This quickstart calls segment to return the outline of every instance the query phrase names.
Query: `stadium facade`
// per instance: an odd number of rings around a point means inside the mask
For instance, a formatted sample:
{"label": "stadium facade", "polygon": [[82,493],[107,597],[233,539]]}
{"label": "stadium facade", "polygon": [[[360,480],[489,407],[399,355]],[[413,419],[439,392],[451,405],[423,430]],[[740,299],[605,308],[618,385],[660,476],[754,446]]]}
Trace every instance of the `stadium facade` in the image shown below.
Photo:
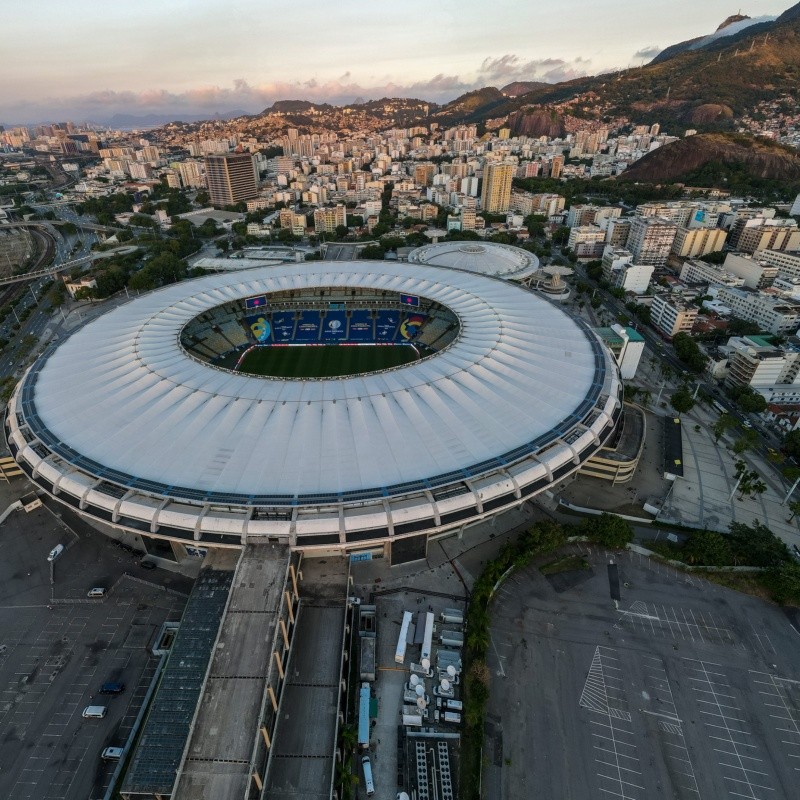
{"label": "stadium facade", "polygon": [[[525,502],[575,471],[607,442],[620,416],[622,387],[613,357],[589,327],[539,295],[503,280],[456,269],[359,261],[290,265],[203,277],[146,294],[98,317],[46,351],[19,382],[6,412],[5,431],[13,457],[36,485],[103,529],[168,540],[189,547],[238,547],[249,541],[285,542],[311,555],[347,551],[381,551],[398,561],[416,557],[430,536],[455,531]],[[253,347],[327,346],[415,346],[419,359],[405,366],[335,379],[282,379],[241,374],[231,365]]]}

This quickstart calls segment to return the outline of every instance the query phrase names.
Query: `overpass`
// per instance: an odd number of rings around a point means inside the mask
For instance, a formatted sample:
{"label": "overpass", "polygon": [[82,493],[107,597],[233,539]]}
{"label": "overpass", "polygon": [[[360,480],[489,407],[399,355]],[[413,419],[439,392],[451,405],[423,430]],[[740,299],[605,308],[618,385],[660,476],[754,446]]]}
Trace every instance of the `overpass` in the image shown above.
{"label": "overpass", "polygon": [[53,277],[59,273],[102,259],[106,259],[122,255],[127,255],[139,249],[138,245],[124,245],[108,251],[98,252],[76,259],[64,262],[46,268],[33,271],[0,279],[0,286],[4,286],[22,282],[27,282],[42,277]]}
{"label": "overpass", "polygon": [[72,224],[78,229],[109,233],[116,233],[126,229],[122,227],[115,227],[102,225],[95,223],[89,223],[78,220],[73,222],[69,220],[32,220],[30,221],[15,221],[2,224],[1,228],[18,227],[35,227],[62,226],[68,224]]}

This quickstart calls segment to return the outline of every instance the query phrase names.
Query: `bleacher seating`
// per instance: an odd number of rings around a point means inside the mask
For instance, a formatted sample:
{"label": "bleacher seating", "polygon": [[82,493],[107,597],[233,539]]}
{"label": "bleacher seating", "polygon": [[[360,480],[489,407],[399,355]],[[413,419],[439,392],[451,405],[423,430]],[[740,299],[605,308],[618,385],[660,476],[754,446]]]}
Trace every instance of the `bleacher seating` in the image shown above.
{"label": "bleacher seating", "polygon": [[221,323],[219,327],[226,337],[235,347],[239,347],[249,344],[250,340],[243,330],[242,325],[238,322],[232,320],[224,323]]}
{"label": "bleacher seating", "polygon": [[367,303],[368,308],[336,307],[326,307],[318,302],[309,309],[290,302],[285,307],[246,312],[237,304],[230,304],[205,313],[188,323],[182,334],[183,341],[198,357],[213,360],[253,344],[328,343],[402,344],[412,342],[423,345],[427,352],[438,350],[450,343],[458,333],[457,321],[445,310],[429,304],[416,309],[393,306],[381,307],[379,303]]}
{"label": "bleacher seating", "polygon": [[442,339],[449,329],[455,328],[454,322],[440,317],[437,317],[429,319],[422,329],[417,341],[425,345],[430,347],[443,344],[438,340]]}

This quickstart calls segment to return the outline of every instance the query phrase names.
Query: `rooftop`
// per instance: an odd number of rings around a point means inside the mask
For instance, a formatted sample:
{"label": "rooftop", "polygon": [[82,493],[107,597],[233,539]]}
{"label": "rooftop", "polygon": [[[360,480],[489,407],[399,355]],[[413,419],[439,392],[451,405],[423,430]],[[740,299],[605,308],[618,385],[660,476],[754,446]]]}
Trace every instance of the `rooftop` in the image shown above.
{"label": "rooftop", "polygon": [[[221,564],[202,570],[192,590],[157,691],[153,700],[121,791],[131,796],[141,795],[150,796],[158,793],[169,796],[173,787],[214,645],[233,576],[232,564]],[[230,554],[222,554],[219,559],[231,558]]]}
{"label": "rooftop", "polygon": [[289,560],[289,547],[270,544],[249,544],[243,549],[233,580],[228,608],[222,622],[207,681],[202,694],[182,770],[173,796],[174,800],[212,800],[245,796],[250,776],[249,767],[268,675],[275,663],[271,653]]}

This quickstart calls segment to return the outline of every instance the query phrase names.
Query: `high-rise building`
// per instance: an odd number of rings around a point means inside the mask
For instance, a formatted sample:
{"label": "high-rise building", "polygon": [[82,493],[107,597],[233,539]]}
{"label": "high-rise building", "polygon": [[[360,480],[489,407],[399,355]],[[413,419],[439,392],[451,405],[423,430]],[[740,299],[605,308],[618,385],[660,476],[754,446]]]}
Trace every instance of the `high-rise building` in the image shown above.
{"label": "high-rise building", "polygon": [[488,164],[484,167],[483,184],[481,196],[481,205],[483,210],[489,213],[503,213],[509,210],[513,175],[515,167],[512,163],[502,163]]}
{"label": "high-rise building", "polygon": [[632,292],[641,296],[647,292],[654,269],[652,266],[635,264],[631,253],[623,249],[606,246],[602,258],[603,277],[615,288],[620,288],[627,292]]}
{"label": "high-rise building", "polygon": [[215,206],[230,206],[257,196],[256,176],[253,157],[248,153],[237,153],[234,154],[207,155],[205,160],[207,184],[211,204]]}
{"label": "high-rise building", "polygon": [[334,233],[337,226],[347,226],[346,213],[346,209],[344,205],[340,204],[331,208],[328,207],[317,209],[313,212],[315,232]]}
{"label": "high-rise building", "polygon": [[656,294],[653,299],[651,307],[651,324],[667,338],[672,339],[678,332],[690,332],[697,317],[698,309],[687,305],[679,299],[664,295]]}
{"label": "high-rise building", "polygon": [[724,246],[727,234],[724,230],[717,228],[693,228],[679,227],[671,249],[673,254],[681,258],[693,258],[702,256],[712,252],[720,251]]}
{"label": "high-rise building", "polygon": [[664,266],[667,262],[677,231],[677,226],[670,221],[659,217],[633,217],[631,221],[630,231],[626,245],[626,249],[632,253],[635,263],[656,266]]}

